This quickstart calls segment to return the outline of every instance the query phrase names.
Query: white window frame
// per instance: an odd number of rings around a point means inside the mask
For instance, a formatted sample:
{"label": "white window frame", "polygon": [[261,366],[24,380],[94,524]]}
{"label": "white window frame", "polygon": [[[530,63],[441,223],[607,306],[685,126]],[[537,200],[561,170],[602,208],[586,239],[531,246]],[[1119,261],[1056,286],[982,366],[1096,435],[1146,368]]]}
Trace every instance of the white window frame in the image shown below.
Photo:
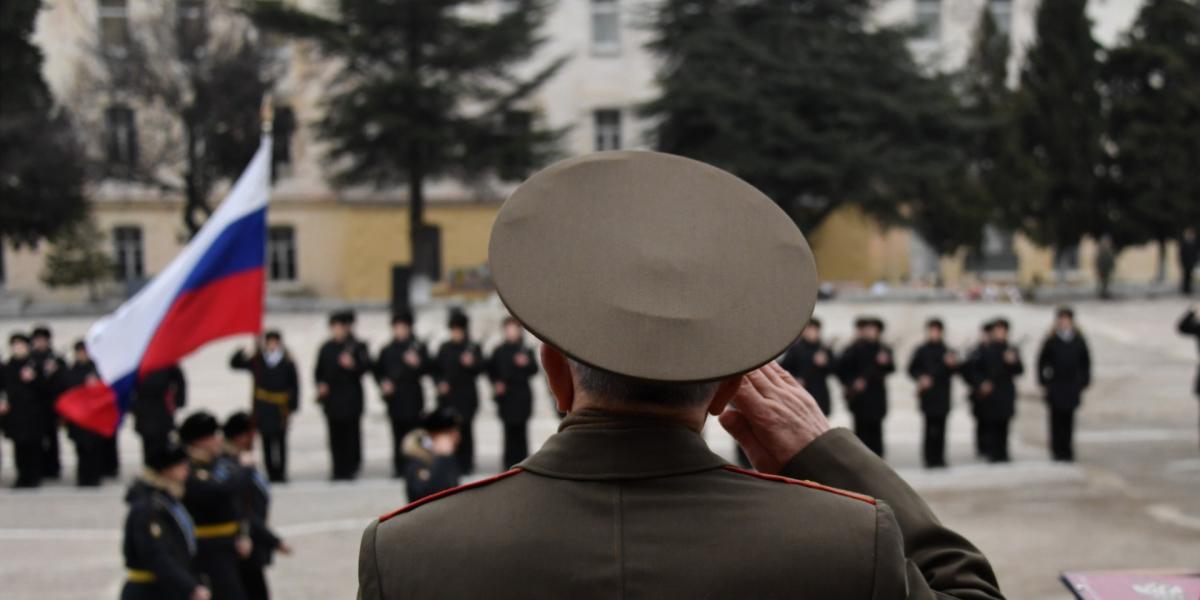
{"label": "white window frame", "polygon": [[[620,0],[589,0],[589,36],[592,54],[599,56],[612,56],[619,55],[621,51],[621,13]],[[602,20],[611,20],[612,34],[612,39],[599,39],[597,34],[600,30]]]}
{"label": "white window frame", "polygon": [[[621,108],[597,108],[592,112],[593,132],[593,147],[594,151],[618,150],[622,149],[624,138],[624,117]],[[608,117],[615,116],[615,120],[610,121]]]}

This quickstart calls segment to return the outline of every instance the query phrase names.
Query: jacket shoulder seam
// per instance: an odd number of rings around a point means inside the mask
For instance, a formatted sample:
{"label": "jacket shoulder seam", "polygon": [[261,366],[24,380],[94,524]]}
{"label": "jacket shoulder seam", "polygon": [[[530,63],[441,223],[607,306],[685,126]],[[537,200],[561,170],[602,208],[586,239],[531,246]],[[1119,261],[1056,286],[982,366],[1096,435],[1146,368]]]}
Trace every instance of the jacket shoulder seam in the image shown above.
{"label": "jacket shoulder seam", "polygon": [[515,467],[511,470],[486,478],[482,479],[438,492],[412,502],[396,510],[379,517],[379,523],[381,524],[396,516],[410,511],[425,504],[465,491],[483,487],[522,472],[521,467]]}
{"label": "jacket shoulder seam", "polygon": [[764,480],[801,486],[841,496],[863,502],[873,506],[877,503],[876,498],[806,480],[800,480],[778,475],[768,474],[744,469],[730,465],[725,465],[724,470]]}

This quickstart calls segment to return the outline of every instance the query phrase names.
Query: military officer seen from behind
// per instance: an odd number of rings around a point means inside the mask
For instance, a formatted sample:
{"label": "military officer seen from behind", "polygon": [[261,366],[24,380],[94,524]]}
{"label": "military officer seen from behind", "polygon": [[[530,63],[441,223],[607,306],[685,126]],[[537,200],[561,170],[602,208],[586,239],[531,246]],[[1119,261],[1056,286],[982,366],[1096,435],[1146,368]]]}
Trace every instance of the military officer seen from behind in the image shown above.
{"label": "military officer seen from behind", "polygon": [[926,323],[926,341],[914,351],[908,366],[908,373],[916,383],[920,409],[925,419],[923,450],[923,460],[926,468],[946,467],[945,452],[946,423],[951,407],[951,395],[952,380],[959,367],[959,360],[956,352],[946,346],[944,339],[944,323],[935,317]]}
{"label": "military officer seen from behind", "polygon": [[427,349],[413,334],[414,319],[412,313],[406,311],[394,315],[392,319],[393,339],[380,352],[374,366],[374,374],[387,409],[393,442],[392,455],[393,477],[403,477],[405,473],[403,443],[407,434],[418,427],[425,408],[425,392],[421,383],[422,377],[429,372],[431,365]]}
{"label": "military officer seen from behind", "polygon": [[332,468],[331,480],[353,480],[358,474],[362,461],[361,421],[364,410],[364,392],[361,378],[371,368],[370,359],[366,346],[353,336],[354,313],[341,310],[331,315],[329,320],[330,338],[319,350],[315,372],[318,398],[326,417]]}
{"label": "military officer seen from behind", "polygon": [[240,500],[251,543],[251,550],[248,556],[242,557],[239,562],[239,569],[244,590],[249,600],[268,600],[269,592],[264,571],[272,562],[275,553],[290,554],[292,549],[269,527],[270,492],[268,483],[261,473],[252,463],[254,436],[253,421],[246,412],[236,412],[229,417],[222,427],[225,455],[242,467],[243,473]]}
{"label": "military officer seen from behind", "polygon": [[1014,380],[1025,371],[1017,348],[1008,343],[1009,325],[1007,320],[999,318],[988,323],[985,328],[988,337],[973,354],[963,370],[974,390],[976,416],[979,421],[978,442],[983,455],[990,463],[1009,462],[1009,431],[1011,422],[1016,413],[1016,388]]}
{"label": "military officer seen from behind", "polygon": [[193,559],[197,551],[193,520],[181,502],[189,472],[188,456],[183,448],[172,442],[147,459],[145,471],[130,487],[125,499],[130,508],[124,527],[123,551],[127,577],[120,596],[121,600],[208,600],[212,597],[208,588],[202,585],[199,574],[193,567]]}
{"label": "military officer seen from behind", "polygon": [[510,316],[503,321],[504,341],[494,349],[487,363],[488,376],[493,385],[494,397],[504,429],[503,467],[508,469],[528,456],[528,422],[532,415],[533,402],[530,381],[539,371],[533,350],[525,345],[524,330],[516,319]]}
{"label": "military officer seen from behind", "polygon": [[795,380],[811,394],[826,417],[832,413],[831,399],[827,381],[828,376],[832,374],[834,368],[832,351],[821,339],[821,322],[814,317],[805,327],[800,339],[784,354],[779,364],[792,375]]}
{"label": "military officer seen from behind", "polygon": [[270,482],[281,482],[287,480],[287,434],[290,417],[299,409],[299,379],[296,366],[277,331],[267,331],[251,356],[239,349],[230,359],[231,369],[249,371],[253,378],[252,406],[255,428],[261,439],[264,463]]}
{"label": "military officer seen from behind", "polygon": [[856,338],[838,357],[836,368],[837,377],[843,386],[847,405],[854,418],[854,429],[860,440],[880,457],[884,456],[883,423],[888,410],[888,395],[885,378],[896,370],[891,349],[879,340],[885,326],[881,320],[874,317],[862,317],[855,321]]}
{"label": "military officer seen from behind", "polygon": [[181,425],[179,435],[186,447],[192,469],[185,486],[184,504],[194,521],[197,541],[196,568],[205,578],[215,600],[243,600],[247,599],[239,568],[239,561],[250,556],[252,546],[242,502],[247,476],[244,465],[224,454],[217,420],[204,410],[189,415]]}
{"label": "military officer seen from behind", "polygon": [[461,471],[455,454],[461,439],[460,433],[461,417],[452,407],[438,407],[423,416],[418,427],[406,435],[402,446],[406,457],[405,466],[406,491],[408,500],[414,502],[423,498],[459,486]]}
{"label": "military officer seen from behind", "polygon": [[[781,209],[750,185],[725,172],[689,159],[652,152],[605,152],[556,163],[523,183],[499,210],[490,241],[490,267],[499,295],[514,316],[542,341],[541,364],[559,408],[569,413],[554,436],[515,469],[405,506],[369,525],[361,541],[358,594],[362,600],[426,598],[687,598],[986,599],[1002,597],[987,559],[964,538],[943,526],[917,494],[879,458],[844,429],[832,429],[813,398],[773,361],[797,339],[811,316],[818,285],[815,263],[804,237]],[[738,469],[710,451],[701,433],[710,414],[740,442],[759,473]]]}
{"label": "military officer seen from behind", "polygon": [[1057,310],[1054,329],[1047,337],[1039,353],[1037,365],[1038,382],[1045,390],[1048,413],[1048,426],[1052,460],[1070,462],[1074,460],[1073,436],[1075,425],[1075,413],[1082,403],[1082,393],[1091,383],[1091,362],[1088,344],[1076,326],[1073,310],[1063,306]]}
{"label": "military officer seen from behind", "polygon": [[451,337],[441,345],[434,361],[434,376],[437,386],[437,405],[452,407],[462,418],[460,429],[462,438],[456,453],[463,476],[473,472],[475,461],[473,423],[478,407],[477,379],[485,366],[479,345],[470,339],[468,317],[458,309],[453,309],[448,322]]}

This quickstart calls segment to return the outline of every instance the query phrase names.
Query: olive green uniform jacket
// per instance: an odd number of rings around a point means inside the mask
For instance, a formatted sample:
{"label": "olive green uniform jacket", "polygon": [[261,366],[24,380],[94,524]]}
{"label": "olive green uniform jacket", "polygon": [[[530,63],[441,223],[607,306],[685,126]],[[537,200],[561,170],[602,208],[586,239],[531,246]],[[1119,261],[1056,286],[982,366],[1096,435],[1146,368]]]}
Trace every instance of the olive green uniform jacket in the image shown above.
{"label": "olive green uniform jacket", "polygon": [[638,417],[572,413],[542,449],[509,472],[418,501],[372,523],[362,537],[359,566],[359,599],[390,600],[425,598],[507,598],[636,599],[640,598],[799,599],[1003,598],[989,563],[967,540],[941,525],[917,494],[849,432],[838,428],[819,438],[790,461],[781,477],[741,471],[710,451],[700,435],[678,424]]}

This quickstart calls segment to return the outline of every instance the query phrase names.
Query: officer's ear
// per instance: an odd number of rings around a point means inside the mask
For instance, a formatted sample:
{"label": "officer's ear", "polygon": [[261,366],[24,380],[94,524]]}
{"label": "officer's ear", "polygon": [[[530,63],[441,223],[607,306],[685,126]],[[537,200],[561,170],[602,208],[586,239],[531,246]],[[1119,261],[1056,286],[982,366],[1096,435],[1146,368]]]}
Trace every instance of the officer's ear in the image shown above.
{"label": "officer's ear", "polygon": [[542,344],[540,351],[542,364],[550,390],[554,397],[558,410],[563,413],[568,413],[572,409],[575,393],[574,382],[567,358],[563,353],[548,344]]}
{"label": "officer's ear", "polygon": [[740,387],[744,375],[735,375],[721,381],[713,397],[708,406],[708,413],[714,415],[720,415],[726,408],[736,395]]}

